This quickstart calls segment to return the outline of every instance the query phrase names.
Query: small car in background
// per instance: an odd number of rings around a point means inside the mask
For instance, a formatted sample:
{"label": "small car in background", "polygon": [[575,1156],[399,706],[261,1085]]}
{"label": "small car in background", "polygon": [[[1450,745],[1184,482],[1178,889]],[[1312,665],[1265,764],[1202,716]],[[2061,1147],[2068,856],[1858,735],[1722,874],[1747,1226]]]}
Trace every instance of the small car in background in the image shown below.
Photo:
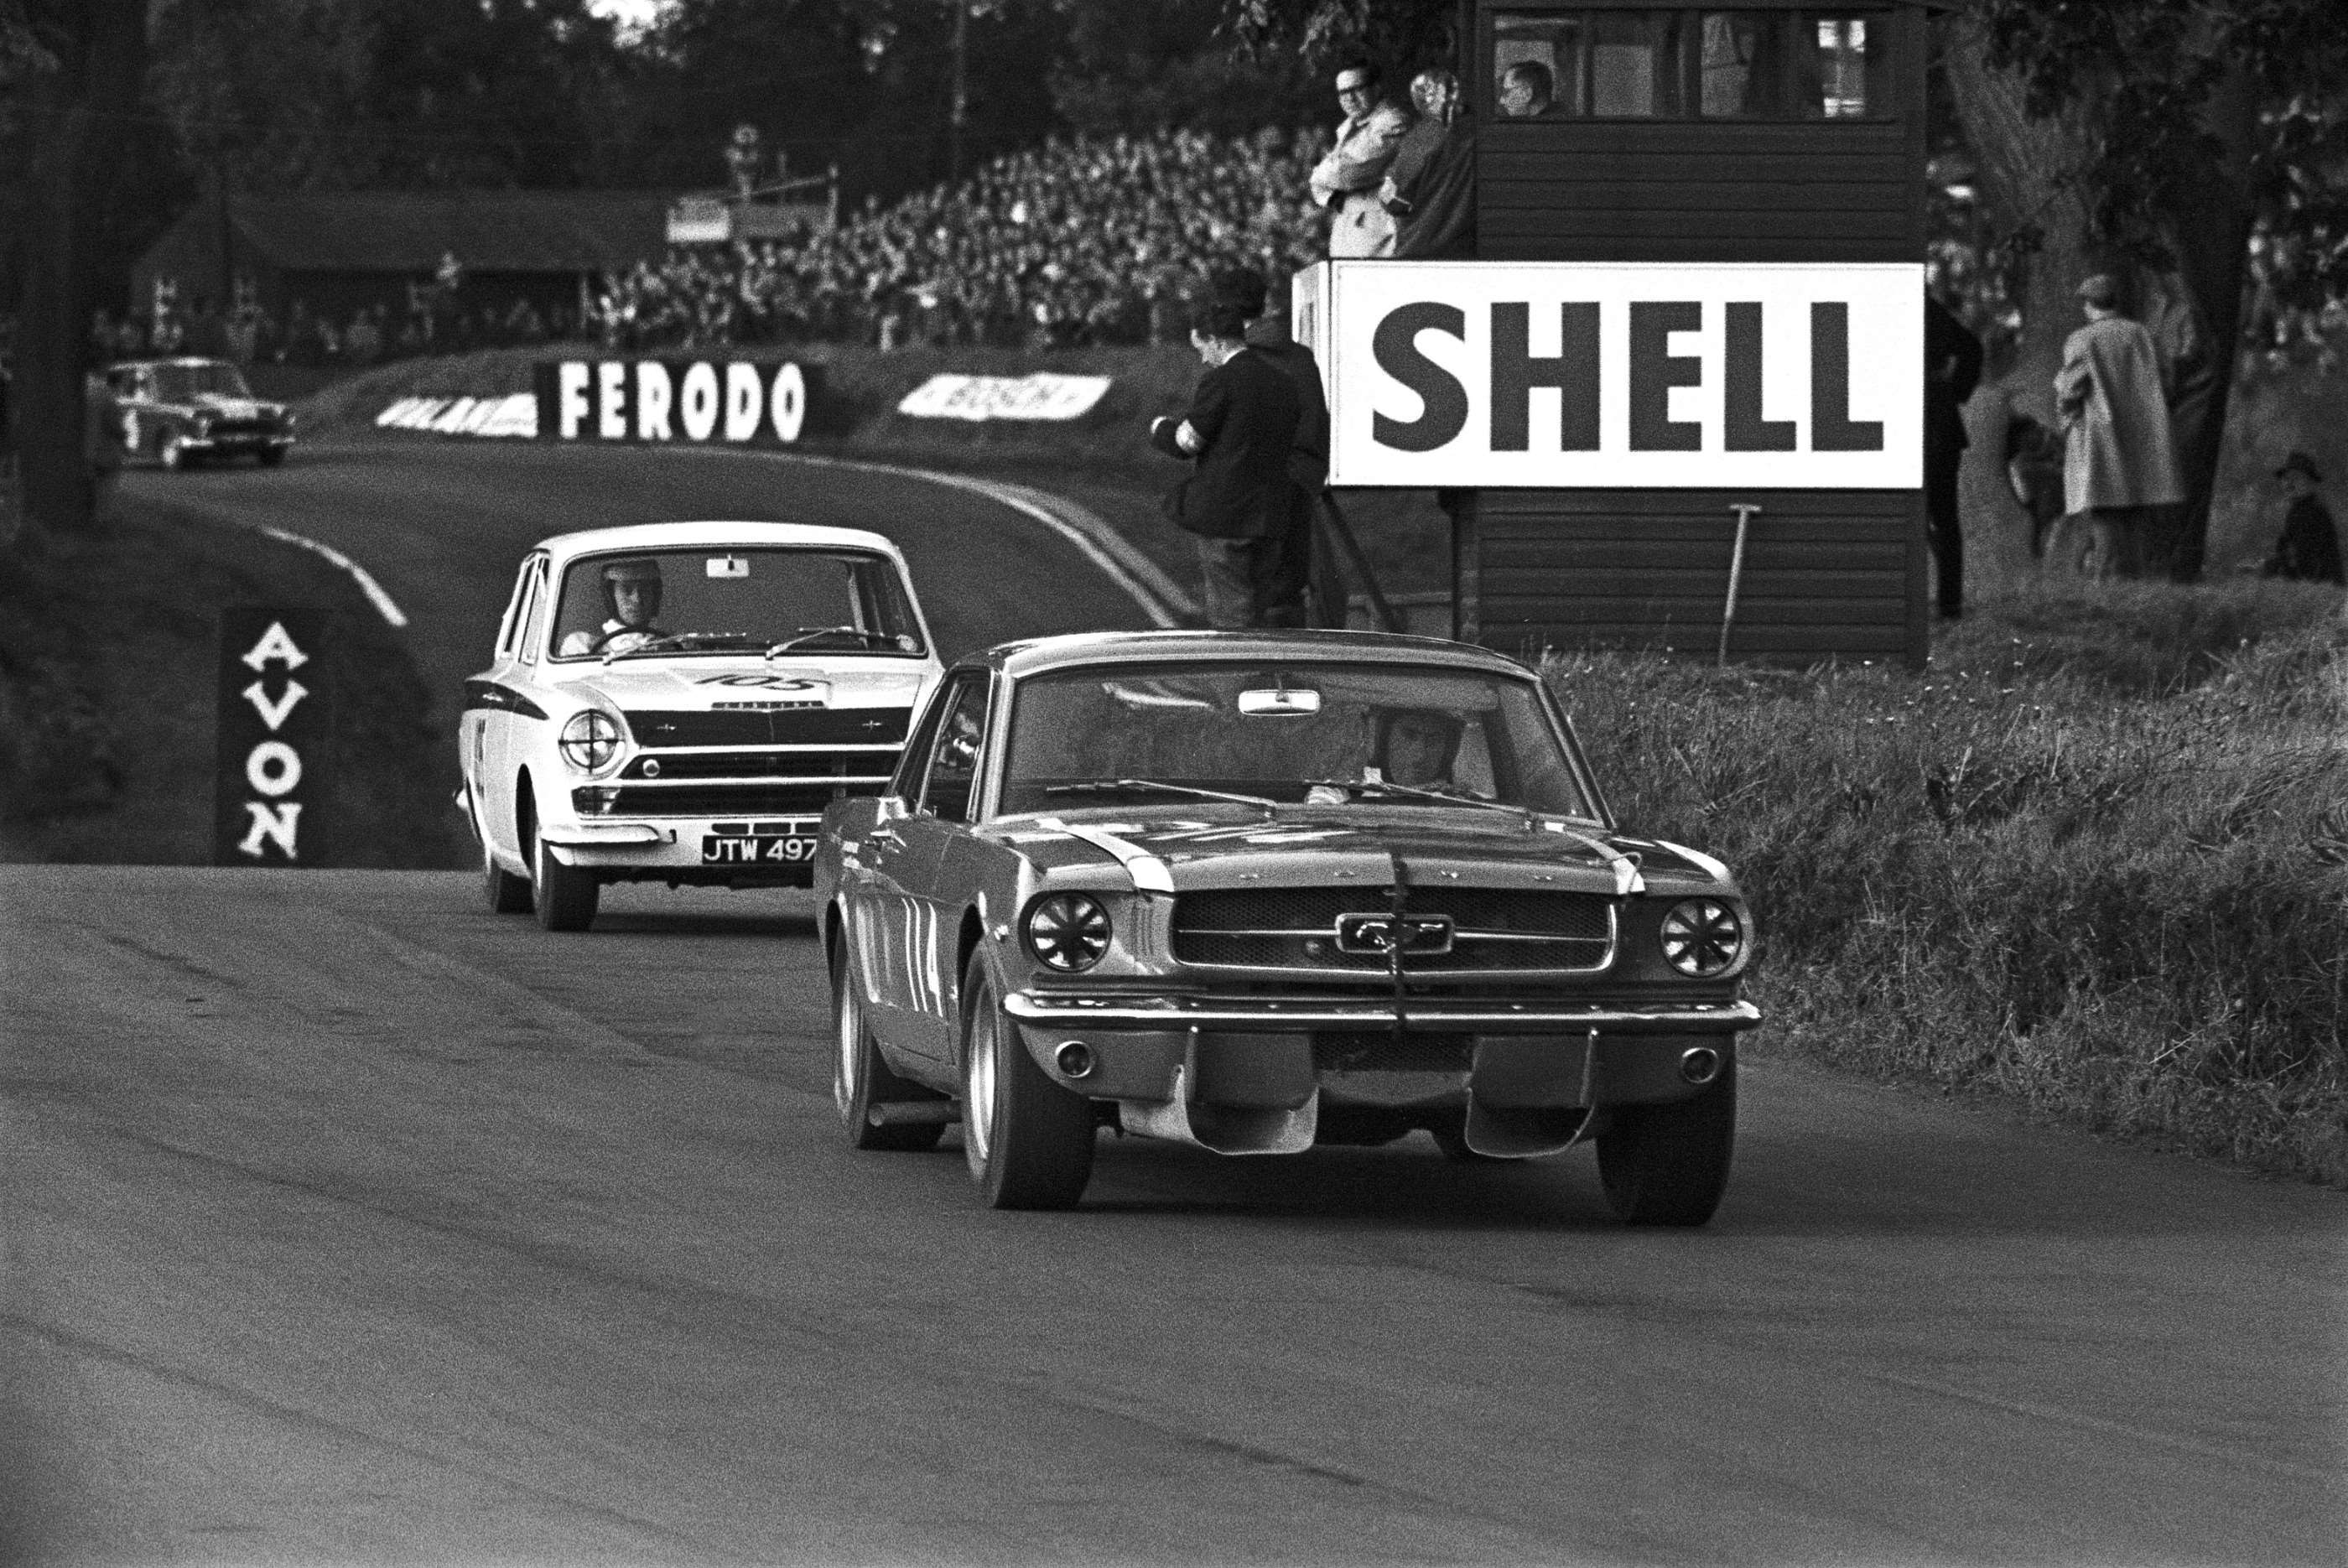
{"label": "small car in background", "polygon": [[151,462],[173,470],[215,458],[251,457],[263,466],[280,465],[295,442],[295,417],[283,404],[255,398],[237,365],[222,360],[185,357],[115,364],[104,375],[114,428],[128,463]]}
{"label": "small car in background", "polygon": [[899,551],[882,536],[860,530],[767,522],[672,521],[577,532],[544,540],[522,561],[489,667],[467,682],[458,739],[463,786],[456,798],[479,844],[487,900],[497,913],[534,913],[548,930],[584,930],[593,922],[602,884],[622,881],[733,887],[810,886],[819,819],[837,799],[878,794],[895,769],[910,722],[942,671]]}
{"label": "small car in background", "polygon": [[1756,941],[1748,905],[1725,866],[1697,850],[1628,834],[1617,825],[1566,718],[1535,673],[1495,653],[1437,640],[1354,633],[1148,633],[1064,636],[996,647],[950,670],[883,792],[839,801],[826,810],[816,871],[835,1003],[835,1098],[849,1141],[862,1149],[926,1149],[958,1119],[972,1175],[996,1208],[1067,1207],[1087,1185],[1103,1126],[1232,1154],[1295,1154],[1320,1143],[1380,1144],[1424,1129],[1452,1159],[1529,1159],[1593,1143],[1606,1199],[1632,1224],[1701,1225],[1725,1192],[1733,1151],[1738,1035],[1760,1020],[1740,988]]}

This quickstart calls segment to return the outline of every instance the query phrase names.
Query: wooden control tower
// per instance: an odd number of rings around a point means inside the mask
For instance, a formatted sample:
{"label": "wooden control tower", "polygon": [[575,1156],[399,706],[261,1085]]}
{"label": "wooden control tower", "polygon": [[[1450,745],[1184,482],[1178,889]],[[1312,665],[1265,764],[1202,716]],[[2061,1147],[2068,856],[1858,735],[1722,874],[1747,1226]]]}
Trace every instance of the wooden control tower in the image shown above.
{"label": "wooden control tower", "polygon": [[1570,645],[1716,651],[1737,566],[1729,657],[1805,664],[1830,657],[1923,662],[1928,632],[1921,451],[1926,14],[1913,0],[1837,6],[1740,0],[1706,5],[1468,0],[1462,77],[1478,136],[1476,261],[1335,263],[1315,271],[1297,313],[1323,349],[1338,428],[1333,483],[1441,486],[1453,499],[1457,635],[1513,654]]}

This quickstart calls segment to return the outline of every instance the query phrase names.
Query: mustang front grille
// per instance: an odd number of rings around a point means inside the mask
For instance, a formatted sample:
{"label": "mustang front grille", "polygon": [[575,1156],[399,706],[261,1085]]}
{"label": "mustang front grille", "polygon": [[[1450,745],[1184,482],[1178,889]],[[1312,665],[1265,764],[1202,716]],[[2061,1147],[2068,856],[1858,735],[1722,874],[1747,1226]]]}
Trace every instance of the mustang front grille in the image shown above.
{"label": "mustang front grille", "polygon": [[[1392,889],[1308,887],[1198,892],[1177,896],[1172,924],[1173,954],[1180,963],[1209,967],[1375,974],[1388,972],[1393,963],[1382,944],[1394,940]],[[1411,888],[1406,906],[1404,973],[1423,975],[1486,972],[1601,972],[1611,965],[1616,941],[1613,901],[1594,893],[1446,886]]]}

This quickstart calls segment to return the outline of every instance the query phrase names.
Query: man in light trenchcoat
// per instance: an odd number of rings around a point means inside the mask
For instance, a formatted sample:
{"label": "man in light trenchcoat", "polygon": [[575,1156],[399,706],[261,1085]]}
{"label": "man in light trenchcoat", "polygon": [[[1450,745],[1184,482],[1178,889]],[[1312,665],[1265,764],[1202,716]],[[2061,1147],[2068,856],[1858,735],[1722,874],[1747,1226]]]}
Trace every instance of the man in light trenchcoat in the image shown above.
{"label": "man in light trenchcoat", "polygon": [[1379,190],[1399,146],[1415,121],[1410,110],[1391,100],[1379,98],[1379,74],[1374,65],[1361,63],[1345,66],[1335,77],[1337,98],[1346,118],[1337,129],[1335,146],[1314,166],[1308,181],[1313,203],[1333,214],[1328,253],[1334,258],[1384,256],[1393,251],[1395,221],[1379,199]]}
{"label": "man in light trenchcoat", "polygon": [[2184,500],[2170,429],[2160,355],[2148,329],[2121,313],[2116,278],[2101,273],[2084,281],[2078,292],[2087,320],[2065,343],[2063,366],[2055,380],[2056,405],[2065,431],[2065,494],[2066,514],[2087,526],[2087,548],[2080,565],[2094,576],[2143,576],[2157,508],[2178,505]]}

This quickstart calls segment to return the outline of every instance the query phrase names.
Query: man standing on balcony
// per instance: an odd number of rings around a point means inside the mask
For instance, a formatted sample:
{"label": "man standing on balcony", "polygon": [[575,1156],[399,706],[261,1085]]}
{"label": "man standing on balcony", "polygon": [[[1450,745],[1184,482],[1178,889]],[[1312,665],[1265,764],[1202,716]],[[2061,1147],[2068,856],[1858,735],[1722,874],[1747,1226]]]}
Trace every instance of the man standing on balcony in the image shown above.
{"label": "man standing on balcony", "polygon": [[1379,199],[1379,190],[1398,147],[1414,122],[1411,112],[1399,104],[1378,98],[1379,75],[1375,65],[1363,61],[1349,64],[1335,76],[1336,96],[1346,117],[1337,129],[1335,145],[1311,172],[1309,186],[1314,204],[1333,214],[1328,253],[1334,258],[1384,256],[1391,253],[1395,232],[1394,220]]}

